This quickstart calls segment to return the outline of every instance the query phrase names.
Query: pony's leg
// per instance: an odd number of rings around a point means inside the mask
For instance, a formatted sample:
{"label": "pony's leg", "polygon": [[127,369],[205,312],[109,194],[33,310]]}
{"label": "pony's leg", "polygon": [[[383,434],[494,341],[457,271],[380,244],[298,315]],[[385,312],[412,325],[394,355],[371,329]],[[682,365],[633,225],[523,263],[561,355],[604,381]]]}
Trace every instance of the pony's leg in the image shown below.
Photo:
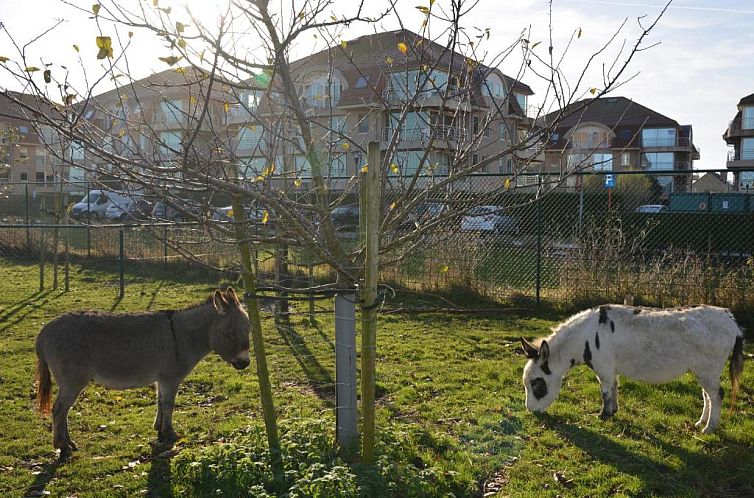
{"label": "pony's leg", "polygon": [[175,399],[180,381],[160,381],[159,388],[161,411],[161,424],[158,437],[160,441],[170,442],[179,439],[173,428],[172,421],[172,415],[174,407]]}
{"label": "pony's leg", "polygon": [[156,410],[156,415],[155,420],[153,426],[154,430],[159,431],[161,430],[163,417],[162,399],[162,395],[159,382],[156,385],[156,403],[157,407]]}
{"label": "pony's leg", "polygon": [[614,373],[606,372],[600,372],[598,375],[602,397],[602,408],[599,416],[604,419],[612,416],[617,409],[617,379]]}
{"label": "pony's leg", "polygon": [[77,445],[71,440],[68,429],[68,412],[87,383],[75,383],[59,384],[59,391],[52,410],[53,420],[53,447],[61,450],[60,454],[61,460],[70,456],[71,452],[77,450]]}
{"label": "pony's leg", "polygon": [[700,419],[695,423],[695,427],[699,428],[706,425],[709,418],[710,410],[710,400],[706,390],[702,389],[703,403],[703,410]]}

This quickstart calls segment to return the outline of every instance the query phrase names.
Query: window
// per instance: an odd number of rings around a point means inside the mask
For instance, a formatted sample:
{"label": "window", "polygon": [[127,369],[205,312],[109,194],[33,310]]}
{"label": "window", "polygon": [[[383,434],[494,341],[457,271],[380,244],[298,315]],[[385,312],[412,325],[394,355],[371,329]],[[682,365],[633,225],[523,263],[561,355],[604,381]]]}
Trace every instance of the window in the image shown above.
{"label": "window", "polygon": [[631,166],[630,165],[630,155],[628,152],[624,152],[621,156],[621,165],[627,167]]}
{"label": "window", "polygon": [[389,96],[390,99],[399,100],[410,100],[417,94],[423,94],[427,96],[435,95],[444,93],[448,82],[448,74],[441,71],[433,70],[428,73],[417,70],[390,73]]}
{"label": "window", "polygon": [[528,103],[526,95],[518,93],[514,94],[518,103],[524,112],[525,115],[527,111],[527,103]]}
{"label": "window", "polygon": [[[308,106],[321,108],[328,107],[331,102],[334,107],[338,104],[341,92],[341,85],[340,80],[335,77],[330,78],[326,75],[322,75],[312,80],[304,89],[302,93],[305,102]],[[329,95],[328,92],[328,80],[330,80]]]}
{"label": "window", "polygon": [[28,127],[26,126],[19,126],[18,129],[21,134],[27,134],[29,131]]}
{"label": "window", "polygon": [[342,153],[332,156],[329,169],[329,177],[345,177],[346,173],[346,154]]}
{"label": "window", "polygon": [[490,135],[490,124],[488,120],[486,118],[484,124],[483,134],[485,137],[489,137]]}
{"label": "window", "polygon": [[742,129],[754,129],[754,106],[747,106],[742,108]]}
{"label": "window", "polygon": [[85,172],[83,168],[77,167],[69,167],[69,182],[85,182]]}
{"label": "window", "polygon": [[754,188],[754,172],[749,171],[747,172],[741,172],[739,175],[739,187],[742,189],[750,189]]}
{"label": "window", "polygon": [[78,161],[84,160],[85,154],[83,145],[77,142],[72,142],[70,147],[71,153],[71,160],[74,161],[80,160]]}
{"label": "window", "polygon": [[641,157],[641,164],[643,168],[649,171],[653,171],[674,170],[674,160],[673,153],[643,153]]}
{"label": "window", "polygon": [[505,94],[504,88],[502,82],[496,77],[488,77],[482,84],[482,91],[483,95],[490,97],[499,98],[503,98]]}
{"label": "window", "polygon": [[271,169],[264,169],[268,167],[269,163],[268,159],[263,157],[254,157],[252,158],[246,158],[239,161],[239,172],[242,178],[247,179],[255,179],[264,172],[267,173]]}
{"label": "window", "polygon": [[21,182],[28,182],[28,172],[26,171],[20,171],[19,174],[19,178]]}
{"label": "window", "polygon": [[180,132],[160,132],[159,139],[161,143],[160,148],[160,153],[166,156],[171,156],[175,154],[181,153],[182,147],[181,143],[182,141],[182,137]]}
{"label": "window", "polygon": [[43,172],[36,172],[35,177],[35,182],[38,183],[43,184],[45,181],[45,173]]}
{"label": "window", "polygon": [[644,147],[671,147],[676,145],[676,130],[673,128],[651,128],[642,130],[642,143]]}
{"label": "window", "polygon": [[472,130],[475,135],[479,132],[480,123],[480,119],[478,116],[474,116],[473,119]]}
{"label": "window", "polygon": [[620,132],[620,137],[622,141],[627,142],[631,141],[631,140],[633,136],[631,130],[630,130],[625,129]]}
{"label": "window", "polygon": [[369,122],[369,114],[359,114],[358,117],[359,120],[358,125],[358,132],[362,134],[368,133],[370,129]]}
{"label": "window", "polygon": [[367,86],[367,78],[363,76],[361,77],[359,77],[355,85],[355,88],[366,88]]}
{"label": "window", "polygon": [[743,138],[741,142],[741,149],[740,160],[750,160],[754,159],[754,138]]}
{"label": "window", "polygon": [[[401,128],[401,140],[418,140],[429,135],[428,127],[429,119],[427,112],[407,112]],[[392,136],[392,132],[399,120],[401,113],[390,113],[391,126],[388,130],[388,138]]]}
{"label": "window", "polygon": [[559,142],[559,133],[557,132],[553,132],[551,135],[551,142],[555,143]]}
{"label": "window", "polygon": [[592,163],[594,171],[612,171],[612,161],[613,157],[612,153],[596,153],[592,155]]}
{"label": "window", "polygon": [[263,127],[260,125],[251,125],[249,126],[240,128],[237,137],[238,149],[244,151],[254,151],[265,147],[265,143],[263,133]]}
{"label": "window", "polygon": [[500,125],[500,134],[499,136],[501,141],[509,140],[509,132],[507,124],[505,122],[501,122]]}
{"label": "window", "polygon": [[261,98],[261,92],[255,91],[251,91],[245,94],[245,105],[250,109],[255,109],[258,105]]}
{"label": "window", "polygon": [[160,102],[160,108],[163,114],[164,124],[171,126],[174,125],[179,125],[183,123],[185,119],[184,108],[184,102],[180,100],[169,100],[167,101]]}
{"label": "window", "polygon": [[46,183],[49,185],[54,185],[54,175],[50,174],[46,176]]}

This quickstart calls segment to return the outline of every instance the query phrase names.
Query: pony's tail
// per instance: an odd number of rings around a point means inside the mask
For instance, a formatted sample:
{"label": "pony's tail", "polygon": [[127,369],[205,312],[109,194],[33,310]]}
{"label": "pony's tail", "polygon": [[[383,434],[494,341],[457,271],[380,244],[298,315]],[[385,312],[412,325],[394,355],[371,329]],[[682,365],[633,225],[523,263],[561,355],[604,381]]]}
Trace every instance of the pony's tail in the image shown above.
{"label": "pony's tail", "polygon": [[732,387],[731,396],[731,411],[734,409],[737,395],[740,385],[740,381],[744,367],[743,341],[743,336],[737,336],[730,361],[729,370],[730,379]]}
{"label": "pony's tail", "polygon": [[51,397],[52,383],[50,371],[47,363],[41,355],[38,355],[36,370],[37,392],[36,396],[37,410],[44,415],[51,413]]}

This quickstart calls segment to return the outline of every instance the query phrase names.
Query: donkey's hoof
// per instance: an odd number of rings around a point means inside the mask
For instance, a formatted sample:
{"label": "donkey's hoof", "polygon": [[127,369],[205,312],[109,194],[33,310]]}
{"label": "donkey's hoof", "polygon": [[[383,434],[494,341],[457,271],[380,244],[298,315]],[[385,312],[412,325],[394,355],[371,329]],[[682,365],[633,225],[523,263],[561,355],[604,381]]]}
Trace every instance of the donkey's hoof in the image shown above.
{"label": "donkey's hoof", "polygon": [[168,432],[162,432],[158,433],[158,443],[171,443],[177,441],[181,437],[174,431],[170,431]]}
{"label": "donkey's hoof", "polygon": [[614,417],[613,416],[615,412],[613,411],[604,410],[600,412],[599,416],[602,420],[606,420],[612,417]]}
{"label": "donkey's hoof", "polygon": [[64,446],[66,447],[61,448],[59,453],[58,462],[65,462],[69,460],[72,456],[72,449],[68,446]]}

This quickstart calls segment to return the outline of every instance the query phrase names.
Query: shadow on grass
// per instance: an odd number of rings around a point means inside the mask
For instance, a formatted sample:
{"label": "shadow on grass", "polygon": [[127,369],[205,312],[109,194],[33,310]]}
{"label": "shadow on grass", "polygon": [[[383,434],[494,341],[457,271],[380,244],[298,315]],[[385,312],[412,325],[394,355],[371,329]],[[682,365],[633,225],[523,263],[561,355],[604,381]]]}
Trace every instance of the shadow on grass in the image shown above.
{"label": "shadow on grass", "polygon": [[[0,329],[0,333],[23,321],[29,315],[40,308],[50,300],[50,294],[54,291],[50,290],[45,290],[34,294],[24,300],[17,303],[4,314],[0,318],[0,323],[5,323]],[[10,317],[14,317],[13,321],[9,321]],[[23,308],[26,310],[22,312]]]}
{"label": "shadow on grass", "polygon": [[34,482],[25,490],[23,495],[24,497],[37,496],[44,496],[48,494],[45,489],[54,476],[58,468],[64,461],[59,458],[48,464],[44,465],[40,473],[36,475]]}
{"label": "shadow on grass", "polygon": [[154,497],[174,497],[173,489],[171,464],[172,458],[175,454],[168,446],[157,444],[153,449],[151,460],[151,464],[147,479],[147,496]]}
{"label": "shadow on grass", "polygon": [[675,456],[681,462],[681,466],[672,466],[664,462],[653,459],[630,447],[591,430],[564,422],[550,416],[544,416],[548,424],[563,437],[595,459],[613,467],[620,472],[632,475],[640,479],[643,486],[641,494],[656,496],[752,496],[754,492],[754,457],[749,448],[733,440],[709,441],[709,446],[700,451],[690,452],[650,434],[635,435],[634,439],[649,439],[652,445],[662,449],[663,453]]}
{"label": "shadow on grass", "polygon": [[335,388],[334,379],[329,371],[323,367],[306,343],[304,339],[296,330],[292,324],[280,322],[276,324],[277,331],[296,359],[309,381],[312,388],[318,397],[326,401],[328,405],[334,406]]}

